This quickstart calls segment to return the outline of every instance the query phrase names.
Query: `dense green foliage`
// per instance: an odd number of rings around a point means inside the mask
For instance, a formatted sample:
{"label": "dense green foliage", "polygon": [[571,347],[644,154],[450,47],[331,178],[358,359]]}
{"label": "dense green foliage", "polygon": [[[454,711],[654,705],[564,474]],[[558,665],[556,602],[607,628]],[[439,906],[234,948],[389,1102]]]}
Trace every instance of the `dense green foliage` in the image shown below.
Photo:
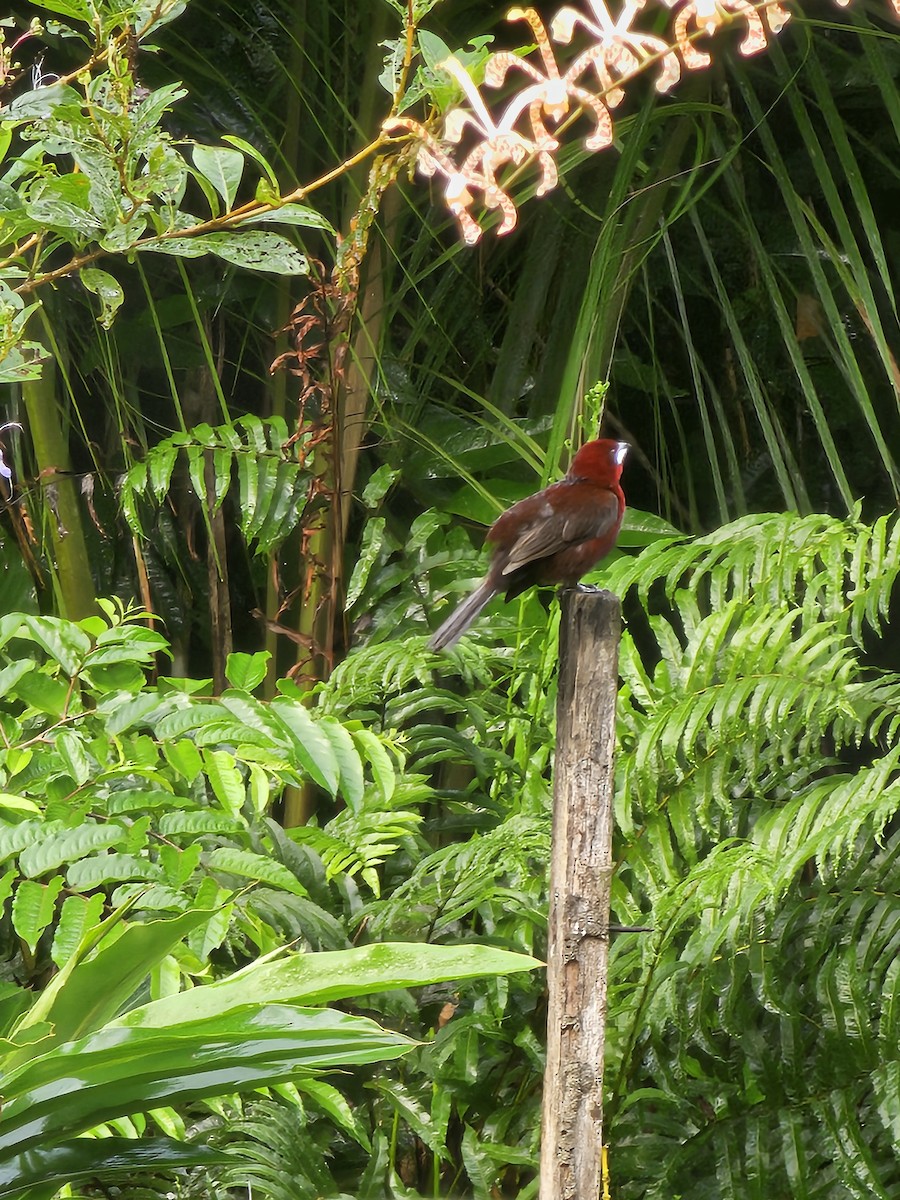
{"label": "dense green foliage", "polygon": [[[799,13],[767,54],[746,61],[720,44],[714,70],[688,77],[668,99],[634,90],[610,151],[588,156],[575,139],[560,154],[563,187],[533,204],[524,178],[517,231],[468,251],[403,146],[376,144],[382,118],[399,109],[435,121],[453,92],[433,68],[446,47],[476,65],[489,45],[513,45],[502,12],[460,0],[406,4],[164,4],[44,0],[45,23],[2,62],[0,350],[7,350],[2,466],[13,465],[0,572],[0,1070],[0,1194],[27,1177],[30,1195],[146,1197],[534,1197],[544,1022],[543,980],[507,955],[543,952],[558,610],[542,595],[495,607],[450,656],[428,655],[425,635],[483,571],[479,531],[505,505],[556,474],[572,440],[596,428],[599,378],[612,380],[602,420],[634,445],[625,480],[631,508],[617,555],[594,577],[624,597],[613,917],[653,929],[613,939],[606,1094],[612,1195],[629,1197],[892,1197],[898,1191],[897,850],[900,661],[896,644],[898,311],[898,33],[880,4]],[[64,1081],[71,1064],[105,1075],[73,1108]],[[52,1133],[33,1145],[26,1111],[44,1102]],[[204,1076],[211,1045],[229,1044],[221,1080]],[[131,1053],[157,1063],[134,1085]],[[14,3],[19,31],[35,13]]]}

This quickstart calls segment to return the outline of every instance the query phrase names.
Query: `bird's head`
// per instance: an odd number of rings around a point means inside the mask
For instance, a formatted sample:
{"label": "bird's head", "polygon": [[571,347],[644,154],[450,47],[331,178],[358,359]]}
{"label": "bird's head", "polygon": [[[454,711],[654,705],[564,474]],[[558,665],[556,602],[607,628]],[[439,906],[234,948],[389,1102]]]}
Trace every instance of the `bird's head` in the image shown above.
{"label": "bird's head", "polygon": [[626,456],[630,447],[628,443],[611,439],[595,439],[582,446],[573,459],[568,474],[569,478],[584,479],[602,486],[613,486],[619,482]]}

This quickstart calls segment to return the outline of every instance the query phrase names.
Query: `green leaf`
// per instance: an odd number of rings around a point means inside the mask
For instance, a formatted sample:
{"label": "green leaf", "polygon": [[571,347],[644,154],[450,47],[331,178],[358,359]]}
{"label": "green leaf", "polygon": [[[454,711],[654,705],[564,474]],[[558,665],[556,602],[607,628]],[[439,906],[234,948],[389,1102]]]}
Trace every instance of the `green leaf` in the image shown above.
{"label": "green leaf", "polygon": [[356,809],[360,806],[364,793],[364,774],[360,755],[350,733],[334,718],[324,717],[319,720],[318,725],[328,738],[338,764],[340,775],[339,785],[341,794],[349,808]]}
{"label": "green leaf", "polygon": [[291,871],[280,862],[252,852],[228,847],[219,847],[206,856],[206,865],[211,870],[216,870],[266,883],[299,896],[308,896],[307,891]]}
{"label": "green leaf", "polygon": [[222,140],[234,146],[253,160],[262,170],[276,192],[279,186],[277,177],[273,169],[265,158],[257,148],[245,140],[235,135],[223,135]]}
{"label": "green leaf", "polygon": [[183,257],[200,257],[211,252],[231,264],[253,270],[288,275],[307,275],[309,270],[308,259],[285,238],[275,233],[250,231],[200,234],[194,237],[174,237],[141,244],[140,249]]}
{"label": "green leaf", "polygon": [[[193,930],[203,924],[214,913],[199,907],[174,918],[123,925],[121,909],[95,928],[86,925],[79,947],[44,990],[15,1030],[16,1035],[45,1022],[52,1026],[52,1035],[42,1043],[46,1049],[57,1042],[69,1042],[99,1028],[116,1014],[134,995],[153,967],[164,960]],[[24,1062],[30,1061],[33,1052],[26,1046],[19,1057]],[[12,1056],[4,1062],[4,1070],[10,1070],[17,1062]]]}
{"label": "green leaf", "polygon": [[107,330],[111,327],[117,312],[124,300],[124,292],[121,286],[113,276],[107,272],[96,268],[86,267],[79,272],[80,281],[87,290],[98,296],[101,304],[101,311],[98,320],[101,326]]}
{"label": "green leaf", "polygon": [[163,752],[167,761],[188,783],[192,783],[202,771],[203,765],[200,752],[193,742],[187,739],[183,739],[174,742],[168,741],[163,744]]}
{"label": "green leaf", "polygon": [[252,224],[273,223],[325,230],[333,235],[336,232],[330,222],[321,214],[315,210],[296,203],[288,203],[249,218],[243,223],[248,225]]}
{"label": "green leaf", "polygon": [[226,676],[229,682],[233,687],[251,692],[265,679],[271,654],[268,650],[251,654],[235,652],[229,654],[226,663]]}
{"label": "green leaf", "polygon": [[19,866],[24,875],[31,877],[42,875],[66,863],[72,863],[100,849],[107,849],[120,844],[127,838],[127,832],[120,824],[99,825],[95,823],[85,823],[73,829],[61,830],[23,849],[19,857]]}
{"label": "green leaf", "polygon": [[0,809],[12,812],[19,812],[31,814],[39,814],[41,810],[37,804],[30,800],[10,793],[0,792]]}
{"label": "green leaf", "polygon": [[192,150],[192,157],[194,165],[213,186],[224,201],[227,210],[232,209],[244,169],[244,157],[238,151],[221,147],[212,147],[195,145]]}
{"label": "green leaf", "polygon": [[339,766],[330,740],[302,704],[277,698],[271,705],[271,711],[275,713],[292,736],[293,749],[303,768],[317,784],[334,796],[337,792],[339,783]]}
{"label": "green leaf", "polygon": [[224,750],[205,749],[203,753],[204,766],[215,795],[225,812],[234,817],[240,813],[245,797],[245,790],[241,774],[237,767],[234,755]]}
{"label": "green leaf", "polygon": [[245,823],[236,817],[221,813],[213,812],[205,808],[199,811],[185,812],[166,812],[159,821],[159,833],[165,838],[173,838],[183,835],[191,838],[210,833],[237,833],[246,828]]}
{"label": "green leaf", "polygon": [[52,678],[40,671],[34,671],[20,680],[16,689],[18,696],[30,706],[54,717],[62,717],[70,697],[70,688],[61,680]]}
{"label": "green leaf", "polygon": [[68,896],[63,902],[51,949],[51,957],[58,968],[62,968],[70,960],[84,940],[89,930],[99,922],[105,903],[105,897],[101,892],[86,898],[75,896]]}
{"label": "green leaf", "polygon": [[0,1162],[0,1197],[23,1200],[42,1200],[44,1193],[38,1189],[48,1188],[47,1200],[63,1185],[105,1178],[130,1177],[148,1171],[175,1170],[193,1166],[213,1167],[235,1162],[233,1156],[204,1144],[186,1143],[167,1137],[157,1137],[136,1140],[123,1137],[79,1138],[49,1147],[38,1147]]}
{"label": "green leaf", "polygon": [[352,608],[364,591],[373,567],[379,560],[384,542],[386,527],[386,519],[382,517],[371,517],[366,524],[361,548],[348,583],[345,603],[348,609]]}
{"label": "green leaf", "polygon": [[296,1082],[297,1091],[308,1097],[340,1127],[367,1150],[371,1150],[371,1143],[365,1128],[352,1107],[342,1093],[330,1083],[320,1079],[301,1079]]}
{"label": "green leaf", "polygon": [[375,784],[383,802],[388,803],[394,794],[396,783],[396,774],[392,760],[377,736],[369,730],[361,729],[352,731],[352,736],[358,747],[361,754],[371,767]]}
{"label": "green leaf", "polygon": [[26,943],[33,954],[44,931],[53,920],[55,913],[55,904],[63,885],[63,877],[57,876],[46,885],[36,883],[32,880],[23,880],[19,885],[13,898],[12,911],[13,926],[18,936]]}
{"label": "green leaf", "polygon": [[162,1106],[269,1085],[306,1073],[381,1061],[406,1054],[415,1044],[402,1036],[382,1029],[370,1019],[327,1010],[312,1010],[258,1003],[246,994],[242,1010],[165,1028],[110,1025],[79,1041],[63,1044],[4,1075],[4,1105],[0,1121],[0,1163],[35,1146],[47,1147],[111,1119]]}
{"label": "green leaf", "polygon": [[244,1006],[250,994],[262,1003],[322,1004],[391,989],[417,987],[449,980],[508,974],[537,968],[543,964],[530,957],[483,945],[443,946],[421,943],[387,943],[338,951],[291,955],[275,962],[259,961],[228,979],[150,1003],[119,1018],[115,1024],[163,1027],[173,1022],[189,1022]]}
{"label": "green leaf", "polygon": [[111,854],[83,859],[69,867],[66,875],[69,886],[75,890],[84,891],[93,889],[107,883],[134,880],[158,880],[162,878],[162,871],[158,864],[148,859],[129,854]]}
{"label": "green leaf", "polygon": [[69,677],[76,675],[81,663],[91,649],[90,639],[76,625],[58,618],[26,615],[23,620],[23,626],[52,659],[57,662]]}

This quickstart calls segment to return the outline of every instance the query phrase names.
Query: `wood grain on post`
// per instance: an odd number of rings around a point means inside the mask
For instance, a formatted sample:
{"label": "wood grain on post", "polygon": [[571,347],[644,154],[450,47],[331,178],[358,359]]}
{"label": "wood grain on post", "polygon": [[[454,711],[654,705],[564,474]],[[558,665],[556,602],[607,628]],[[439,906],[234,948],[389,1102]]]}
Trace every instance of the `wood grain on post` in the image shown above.
{"label": "wood grain on post", "polygon": [[608,956],[613,812],[613,764],[621,611],[618,599],[610,593],[566,590],[562,597],[550,889],[548,956],[548,1043],[544,1084],[540,1184],[540,1200],[597,1200],[601,1187],[602,1145],[602,1092]]}

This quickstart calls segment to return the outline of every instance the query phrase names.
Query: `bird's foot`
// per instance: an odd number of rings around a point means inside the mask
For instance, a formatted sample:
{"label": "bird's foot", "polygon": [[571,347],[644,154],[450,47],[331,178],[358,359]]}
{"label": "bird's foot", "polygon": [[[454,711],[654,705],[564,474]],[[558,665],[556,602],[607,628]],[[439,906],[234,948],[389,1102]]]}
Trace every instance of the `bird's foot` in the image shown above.
{"label": "bird's foot", "polygon": [[575,586],[575,590],[582,593],[592,594],[597,593],[602,590],[598,586],[584,583],[577,583]]}

